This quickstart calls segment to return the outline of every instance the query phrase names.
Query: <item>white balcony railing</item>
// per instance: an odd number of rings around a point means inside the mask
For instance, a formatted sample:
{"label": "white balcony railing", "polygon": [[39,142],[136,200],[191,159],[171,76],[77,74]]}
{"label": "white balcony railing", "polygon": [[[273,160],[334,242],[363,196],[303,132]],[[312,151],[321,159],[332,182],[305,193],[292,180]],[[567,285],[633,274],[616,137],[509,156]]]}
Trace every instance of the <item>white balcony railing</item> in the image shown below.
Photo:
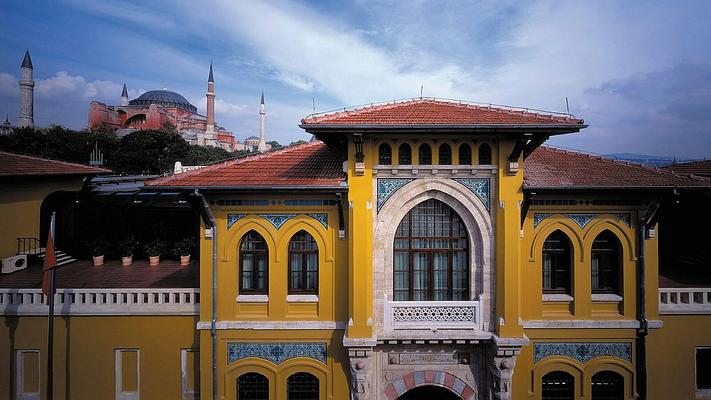
{"label": "white balcony railing", "polygon": [[711,288],[659,288],[659,314],[711,314]]}
{"label": "white balcony railing", "polygon": [[[199,315],[199,289],[192,288],[160,289],[58,289],[55,295],[55,315]],[[48,309],[45,298],[40,289],[0,289],[0,315],[47,315]]]}
{"label": "white balcony railing", "polygon": [[384,312],[384,318],[385,328],[389,330],[407,329],[412,330],[420,329],[424,330],[439,329],[461,329],[482,330],[481,306],[479,301],[391,301],[385,303]]}

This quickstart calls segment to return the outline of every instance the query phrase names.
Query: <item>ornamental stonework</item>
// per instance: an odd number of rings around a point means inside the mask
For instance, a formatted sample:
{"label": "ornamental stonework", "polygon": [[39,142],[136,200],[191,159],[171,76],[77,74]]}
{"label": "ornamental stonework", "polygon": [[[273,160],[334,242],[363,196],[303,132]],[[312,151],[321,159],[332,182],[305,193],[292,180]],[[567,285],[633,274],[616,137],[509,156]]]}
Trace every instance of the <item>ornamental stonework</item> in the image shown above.
{"label": "ornamental stonework", "polygon": [[534,364],[549,356],[566,356],[574,359],[582,363],[587,362],[595,358],[606,356],[618,358],[630,363],[632,362],[632,354],[631,343],[627,342],[615,343],[574,343],[545,342],[543,343],[534,343]]}
{"label": "ornamental stonework", "polygon": [[276,365],[292,358],[301,357],[311,358],[326,364],[326,343],[248,343],[232,342],[228,344],[228,358],[227,363],[229,364],[242,359],[252,357],[264,359]]}

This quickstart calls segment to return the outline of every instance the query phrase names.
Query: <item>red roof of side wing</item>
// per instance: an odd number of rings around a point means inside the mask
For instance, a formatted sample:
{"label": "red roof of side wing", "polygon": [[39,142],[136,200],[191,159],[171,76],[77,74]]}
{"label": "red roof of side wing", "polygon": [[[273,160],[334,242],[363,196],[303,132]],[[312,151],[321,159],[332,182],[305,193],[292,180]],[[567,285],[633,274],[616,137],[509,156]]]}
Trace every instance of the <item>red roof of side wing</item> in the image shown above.
{"label": "red roof of side wing", "polygon": [[319,141],[315,141],[262,154],[241,158],[170,176],[146,183],[146,186],[186,188],[190,187],[201,188],[243,189],[256,188],[267,189],[282,188],[286,189],[309,188],[338,188],[345,187],[346,175],[343,171],[342,160],[338,154]]}
{"label": "red roof of side wing", "polygon": [[488,126],[551,126],[576,126],[580,128],[584,128],[584,121],[564,114],[530,112],[524,109],[518,109],[495,106],[479,105],[471,103],[440,100],[436,99],[424,98],[378,105],[374,105],[333,113],[308,116],[302,120],[302,127],[341,126],[362,126],[385,127],[408,126],[458,126],[465,127]]}
{"label": "red roof of side wing", "polygon": [[90,175],[107,173],[111,170],[79,164],[55,160],[0,151],[0,177],[23,176],[69,175]]}

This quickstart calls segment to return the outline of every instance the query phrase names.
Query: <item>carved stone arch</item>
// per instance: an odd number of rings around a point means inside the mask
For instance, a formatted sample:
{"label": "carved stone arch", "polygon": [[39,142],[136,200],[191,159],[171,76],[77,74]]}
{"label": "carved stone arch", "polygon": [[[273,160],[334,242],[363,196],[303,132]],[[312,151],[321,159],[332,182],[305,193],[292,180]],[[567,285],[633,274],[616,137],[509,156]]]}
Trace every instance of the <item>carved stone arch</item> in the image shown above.
{"label": "carved stone arch", "polygon": [[623,251],[624,259],[631,261],[636,261],[636,252],[633,235],[629,232],[629,228],[625,224],[618,220],[614,220],[610,218],[606,218],[602,219],[596,219],[585,231],[583,235],[583,251],[589,255],[592,248],[592,244],[599,234],[606,230],[608,230],[617,237]]}
{"label": "carved stone arch", "polygon": [[429,199],[439,200],[451,207],[459,216],[469,232],[470,290],[470,299],[482,301],[484,330],[493,330],[493,301],[495,297],[494,266],[495,249],[494,242],[495,234],[491,215],[482,201],[471,191],[462,184],[448,179],[423,178],[414,180],[395,192],[385,203],[375,217],[373,244],[374,253],[375,313],[378,323],[382,326],[382,308],[386,299],[392,299],[393,287],[393,247],[396,230],[404,216],[417,205]]}
{"label": "carved stone arch", "polygon": [[417,371],[401,376],[385,387],[385,395],[388,400],[395,400],[412,389],[425,386],[434,386],[447,389],[464,400],[471,400],[477,398],[475,389],[457,377],[445,371],[425,370],[423,371]]}
{"label": "carved stone arch", "polygon": [[559,230],[566,234],[571,242],[574,255],[573,260],[583,262],[583,253],[584,243],[580,232],[580,228],[573,222],[566,217],[559,215],[555,215],[561,218],[549,218],[539,226],[532,242],[528,261],[537,262],[542,251],[544,242],[554,231]]}
{"label": "carved stone arch", "polygon": [[[247,215],[231,228],[226,231],[225,245],[221,248],[221,261],[228,262],[236,259],[239,249],[239,245],[244,235],[251,230],[255,231],[263,237],[267,245],[270,262],[276,261],[277,247],[277,242],[273,229],[268,222],[262,218],[255,215]],[[218,242],[222,240],[218,234]]]}

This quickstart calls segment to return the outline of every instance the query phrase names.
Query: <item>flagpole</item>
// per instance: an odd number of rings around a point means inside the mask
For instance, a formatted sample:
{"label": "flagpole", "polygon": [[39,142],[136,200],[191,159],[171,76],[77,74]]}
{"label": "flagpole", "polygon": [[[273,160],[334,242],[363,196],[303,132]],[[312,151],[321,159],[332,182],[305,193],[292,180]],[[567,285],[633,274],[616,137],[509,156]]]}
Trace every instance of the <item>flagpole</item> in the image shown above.
{"label": "flagpole", "polygon": [[[56,268],[52,267],[50,271],[50,290],[48,298],[49,311],[48,318],[48,333],[47,356],[47,393],[46,400],[53,400],[53,356],[54,322],[54,294],[56,290],[55,273]],[[56,212],[51,212],[50,231],[52,238],[52,242],[54,242],[55,232],[55,224]]]}

